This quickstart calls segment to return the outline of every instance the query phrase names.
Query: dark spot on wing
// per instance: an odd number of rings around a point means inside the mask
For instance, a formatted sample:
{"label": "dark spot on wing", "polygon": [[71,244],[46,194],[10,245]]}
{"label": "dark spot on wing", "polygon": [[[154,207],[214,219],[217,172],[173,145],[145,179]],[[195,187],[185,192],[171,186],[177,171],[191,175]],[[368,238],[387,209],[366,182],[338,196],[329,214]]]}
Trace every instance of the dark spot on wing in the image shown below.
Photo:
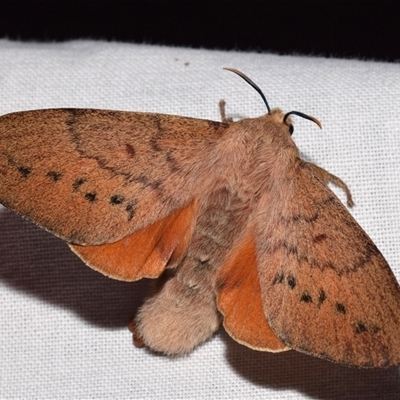
{"label": "dark spot on wing", "polygon": [[360,322],[356,325],[355,332],[358,334],[362,333],[367,331],[367,329],[365,325],[362,323]]}
{"label": "dark spot on wing", "polygon": [[320,243],[326,240],[327,238],[326,234],[320,234],[318,235],[313,238],[313,242],[316,243]]}
{"label": "dark spot on wing", "polygon": [[170,151],[168,151],[166,155],[166,160],[169,164],[171,172],[174,172],[179,171],[179,167],[177,162],[173,156],[172,155]]}
{"label": "dark spot on wing", "polygon": [[126,151],[129,157],[129,158],[133,158],[134,157],[136,153],[135,150],[132,145],[131,145],[127,143],[125,146],[126,147]]}
{"label": "dark spot on wing", "polygon": [[149,179],[148,178],[148,177],[143,174],[140,175],[132,178],[132,181],[134,181],[144,184],[142,185],[147,185]]}
{"label": "dark spot on wing", "polygon": [[289,287],[292,289],[294,289],[296,285],[296,280],[293,276],[289,275],[287,278],[287,282]]}
{"label": "dark spot on wing", "polygon": [[155,114],[151,114],[151,118],[157,130],[158,131],[162,131],[162,125],[161,120],[159,115]]}
{"label": "dark spot on wing", "polygon": [[77,139],[76,125],[77,119],[81,116],[85,114],[85,110],[83,109],[78,109],[68,108],[70,109],[66,109],[62,110],[67,114],[65,121],[66,126],[67,125],[69,132],[75,140],[76,139]]}
{"label": "dark spot on wing", "polygon": [[90,192],[85,194],[85,199],[91,202],[94,202],[96,199],[96,193],[92,192]]}
{"label": "dark spot on wing", "polygon": [[47,176],[55,182],[59,181],[61,179],[62,175],[62,173],[54,171],[50,171],[45,175]]}
{"label": "dark spot on wing", "polygon": [[151,115],[151,119],[157,131],[154,135],[150,138],[149,143],[151,147],[154,151],[158,152],[162,151],[162,149],[159,145],[157,141],[157,136],[158,138],[159,133],[162,133],[162,125],[161,120],[159,115],[155,114],[149,114]]}
{"label": "dark spot on wing", "polygon": [[[327,268],[337,271],[338,269],[339,268],[335,267],[334,263],[330,261],[325,262],[327,263],[323,263],[323,268],[325,269],[329,269]],[[316,266],[319,266],[319,263],[317,263]]]}
{"label": "dark spot on wing", "polygon": [[120,195],[112,195],[110,199],[110,204],[114,205],[118,205],[124,202],[125,199],[124,196]]}
{"label": "dark spot on wing", "polygon": [[32,172],[31,168],[22,166],[19,166],[18,169],[19,172],[23,178],[27,178],[30,174]]}
{"label": "dark spot on wing", "polygon": [[342,314],[346,314],[346,310],[344,305],[340,303],[336,303],[336,308],[337,312]]}
{"label": "dark spot on wing", "polygon": [[284,249],[285,249],[287,254],[297,254],[298,250],[296,245],[292,244],[289,244],[286,240],[282,242],[282,245]]}
{"label": "dark spot on wing", "polygon": [[155,180],[157,181],[150,182],[149,185],[152,189],[159,189],[160,185],[161,187],[162,181],[160,180]]}
{"label": "dark spot on wing", "polygon": [[277,273],[272,283],[273,285],[282,283],[284,279],[284,275],[281,271],[281,273]]}
{"label": "dark spot on wing", "polygon": [[322,304],[327,298],[327,297],[323,289],[321,289],[319,294],[318,301],[318,306],[322,305]]}
{"label": "dark spot on wing", "polygon": [[79,187],[83,185],[87,180],[84,178],[80,178],[76,180],[75,181],[73,184],[73,190],[76,191],[80,188]]}
{"label": "dark spot on wing", "polygon": [[161,147],[158,145],[157,141],[157,137],[153,136],[149,141],[149,143],[151,147],[154,151],[158,152],[162,151]]}
{"label": "dark spot on wing", "polygon": [[137,200],[132,200],[134,201],[129,202],[125,209],[128,213],[128,221],[132,220],[135,214],[135,207],[137,203]]}
{"label": "dark spot on wing", "polygon": [[300,301],[308,303],[311,303],[312,302],[312,298],[310,294],[308,292],[304,292],[301,296]]}

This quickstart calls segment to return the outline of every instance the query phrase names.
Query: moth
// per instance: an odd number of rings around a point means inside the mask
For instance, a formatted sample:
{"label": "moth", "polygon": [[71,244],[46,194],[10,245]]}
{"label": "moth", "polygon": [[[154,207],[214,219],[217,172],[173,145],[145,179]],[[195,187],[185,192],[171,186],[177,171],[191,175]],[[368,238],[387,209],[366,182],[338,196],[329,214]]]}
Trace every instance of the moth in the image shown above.
{"label": "moth", "polygon": [[232,122],[221,108],[222,122],[159,114],[88,109],[49,109],[12,113],[0,117],[0,203],[66,241],[72,250],[90,267],[114,279],[133,281],[146,277],[156,279],[156,284],[131,324],[135,342],[168,355],[185,354],[212,336],[222,322],[229,335],[239,343],[260,351],[280,352],[292,349],[335,362],[357,367],[385,367],[400,364],[400,288],[393,273],[381,253],[328,186],[329,181],[339,185],[346,193],[349,206],[352,202],[350,192],[343,181],[321,168],[300,158],[299,151],[292,139],[293,128],[291,115],[299,115],[320,124],[316,119],[295,111],[284,114],[279,108],[271,110],[260,88],[240,71],[229,69],[244,79],[260,93],[268,109],[267,115]]}

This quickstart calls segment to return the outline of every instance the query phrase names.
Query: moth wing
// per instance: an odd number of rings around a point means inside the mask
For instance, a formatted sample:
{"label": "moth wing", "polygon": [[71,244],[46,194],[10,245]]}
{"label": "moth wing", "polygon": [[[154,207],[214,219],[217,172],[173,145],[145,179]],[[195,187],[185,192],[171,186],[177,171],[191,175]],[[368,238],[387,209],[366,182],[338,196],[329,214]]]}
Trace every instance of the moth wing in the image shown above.
{"label": "moth wing", "polygon": [[194,200],[187,206],[174,212],[168,216],[130,234],[116,242],[92,246],[88,245],[84,246],[70,243],[71,250],[79,256],[87,265],[109,277],[125,281],[133,281],[143,278],[156,278],[161,275],[167,265],[172,268],[182,259],[185,254],[194,230],[198,205],[198,201]]}
{"label": "moth wing", "polygon": [[226,330],[234,340],[253,349],[263,351],[278,352],[283,351],[288,349],[275,335],[269,326],[263,311],[260,287],[258,276],[256,251],[253,232],[252,229],[248,229],[237,242],[218,271],[215,284],[218,308],[224,317],[223,324]]}
{"label": "moth wing", "polygon": [[276,182],[277,187],[265,195],[260,204],[262,215],[255,226],[258,265],[264,311],[270,326],[278,338],[291,348],[339,363],[364,367],[383,367],[400,363],[400,289],[395,277],[384,258],[371,240],[328,187],[317,178],[306,163],[300,161],[288,176],[286,182]]}
{"label": "moth wing", "polygon": [[30,219],[47,230],[70,242],[85,245],[94,245],[116,242],[135,231],[146,227],[182,208],[201,195],[204,185],[199,185],[198,181],[213,180],[212,171],[204,172],[204,166],[214,144],[226,128],[225,124],[210,121],[158,114],[80,109],[48,109],[8,114],[0,118],[0,202],[14,211]]}

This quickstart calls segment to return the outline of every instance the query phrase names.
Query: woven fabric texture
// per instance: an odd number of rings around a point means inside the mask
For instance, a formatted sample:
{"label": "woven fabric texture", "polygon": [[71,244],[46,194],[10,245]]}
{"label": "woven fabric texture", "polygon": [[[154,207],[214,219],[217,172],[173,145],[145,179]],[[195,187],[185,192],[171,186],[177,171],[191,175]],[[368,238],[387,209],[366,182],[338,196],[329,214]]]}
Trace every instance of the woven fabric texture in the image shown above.
{"label": "woven fabric texture", "polygon": [[[400,69],[398,65],[364,61],[217,51],[89,41],[76,41],[57,44],[24,43],[0,40],[0,114],[22,110],[61,107],[95,108],[166,113],[192,117],[219,120],[218,102],[222,98],[226,100],[228,114],[236,119],[264,114],[266,110],[258,94],[235,75],[221,69],[228,66],[242,70],[262,88],[272,106],[288,111],[298,110],[318,118],[323,124],[322,131],[308,121],[295,118],[294,138],[304,158],[314,162],[343,179],[351,188],[356,205],[351,212],[379,247],[399,279],[400,275],[400,165],[399,161],[400,141]],[[399,369],[361,370],[344,367],[292,351],[279,354],[270,354],[253,351],[234,342],[222,329],[210,340],[185,357],[167,358],[133,346],[127,323],[145,295],[147,282],[128,283],[113,281],[88,268],[70,251],[65,243],[0,206],[0,398],[18,398],[175,399],[179,398],[220,399],[399,399],[400,387]],[[344,202],[344,193],[334,189]]]}

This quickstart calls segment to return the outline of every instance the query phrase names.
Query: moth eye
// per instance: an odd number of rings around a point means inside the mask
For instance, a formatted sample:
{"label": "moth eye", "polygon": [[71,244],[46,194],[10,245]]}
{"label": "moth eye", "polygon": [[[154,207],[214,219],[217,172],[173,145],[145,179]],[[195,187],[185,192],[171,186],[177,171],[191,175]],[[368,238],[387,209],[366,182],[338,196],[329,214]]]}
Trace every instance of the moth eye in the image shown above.
{"label": "moth eye", "polygon": [[292,135],[294,131],[294,128],[292,124],[290,124],[289,127],[289,131],[290,135]]}

